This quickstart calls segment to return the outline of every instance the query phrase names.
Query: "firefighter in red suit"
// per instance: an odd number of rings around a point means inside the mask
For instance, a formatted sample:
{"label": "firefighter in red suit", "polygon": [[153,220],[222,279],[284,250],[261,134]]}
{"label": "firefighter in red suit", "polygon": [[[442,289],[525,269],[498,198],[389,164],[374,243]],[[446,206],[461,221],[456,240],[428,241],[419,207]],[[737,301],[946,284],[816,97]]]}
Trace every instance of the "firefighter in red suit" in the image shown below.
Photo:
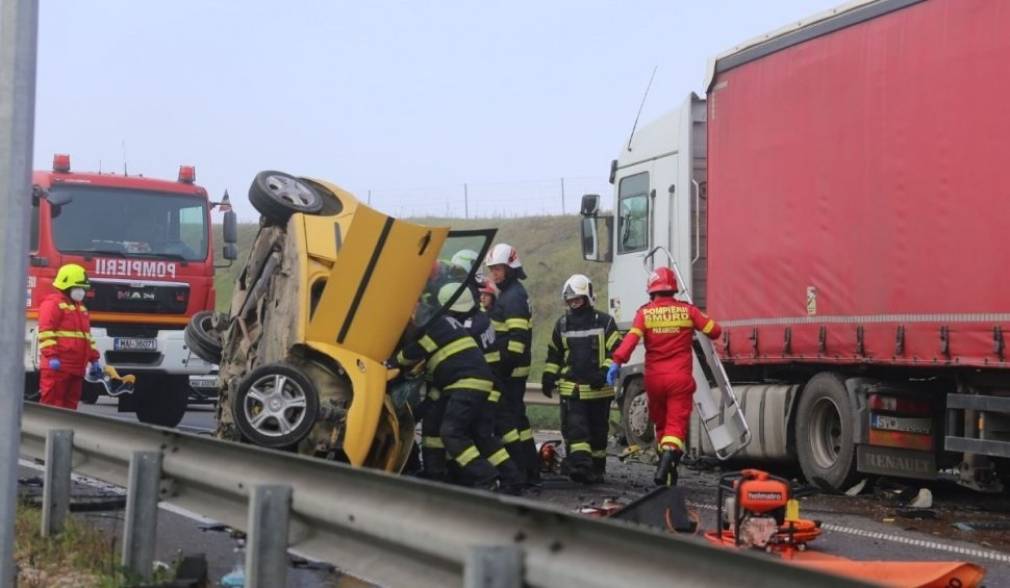
{"label": "firefighter in red suit", "polygon": [[644,377],[650,417],[654,424],[661,455],[655,478],[656,485],[676,485],[677,467],[683,455],[692,407],[692,399],[696,386],[693,374],[693,335],[696,329],[714,340],[722,333],[720,327],[697,307],[674,298],[678,289],[673,270],[661,266],[650,275],[647,286],[651,301],[637,310],[632,327],[620,346],[612,355],[614,362],[608,373],[608,381],[613,383],[621,365],[627,362],[640,339],[644,339],[646,353]]}
{"label": "firefighter in red suit", "polygon": [[89,369],[101,378],[101,369],[98,352],[90,331],[90,317],[82,302],[90,285],[85,269],[79,265],[67,264],[60,268],[52,285],[59,290],[47,296],[40,306],[38,324],[39,331],[38,336],[41,359],[40,400],[42,404],[72,409],[76,409],[80,400],[85,372]]}

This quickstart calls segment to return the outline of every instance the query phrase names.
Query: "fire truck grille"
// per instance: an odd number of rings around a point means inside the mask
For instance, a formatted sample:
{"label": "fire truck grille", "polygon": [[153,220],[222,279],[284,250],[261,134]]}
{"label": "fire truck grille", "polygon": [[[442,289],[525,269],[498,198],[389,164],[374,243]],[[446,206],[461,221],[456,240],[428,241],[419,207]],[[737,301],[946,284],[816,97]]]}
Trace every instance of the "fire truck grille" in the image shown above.
{"label": "fire truck grille", "polygon": [[85,303],[90,311],[167,314],[185,314],[188,305],[189,286],[184,284],[176,285],[158,285],[147,282],[139,284],[133,284],[126,282],[101,282],[93,281],[93,296],[89,296]]}

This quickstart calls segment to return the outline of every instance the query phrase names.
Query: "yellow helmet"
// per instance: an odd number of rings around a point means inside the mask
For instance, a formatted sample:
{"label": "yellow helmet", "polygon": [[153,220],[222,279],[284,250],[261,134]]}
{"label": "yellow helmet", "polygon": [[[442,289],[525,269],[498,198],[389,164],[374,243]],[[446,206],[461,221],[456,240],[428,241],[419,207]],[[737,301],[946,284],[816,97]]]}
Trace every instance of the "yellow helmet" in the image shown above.
{"label": "yellow helmet", "polygon": [[66,264],[60,268],[52,285],[59,290],[64,291],[74,287],[90,288],[91,286],[85,269],[81,266],[77,264]]}

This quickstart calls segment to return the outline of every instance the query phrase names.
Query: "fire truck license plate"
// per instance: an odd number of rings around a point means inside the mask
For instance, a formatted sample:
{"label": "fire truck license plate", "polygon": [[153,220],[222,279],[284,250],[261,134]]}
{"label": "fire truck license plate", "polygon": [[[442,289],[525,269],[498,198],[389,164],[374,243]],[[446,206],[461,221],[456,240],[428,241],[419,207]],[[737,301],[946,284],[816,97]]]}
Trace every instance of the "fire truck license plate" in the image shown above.
{"label": "fire truck license plate", "polygon": [[114,338],[114,351],[157,351],[157,339],[135,338]]}
{"label": "fire truck license plate", "polygon": [[918,418],[900,417],[888,415],[871,414],[871,426],[875,429],[921,434],[931,434],[932,430],[932,420],[929,418]]}

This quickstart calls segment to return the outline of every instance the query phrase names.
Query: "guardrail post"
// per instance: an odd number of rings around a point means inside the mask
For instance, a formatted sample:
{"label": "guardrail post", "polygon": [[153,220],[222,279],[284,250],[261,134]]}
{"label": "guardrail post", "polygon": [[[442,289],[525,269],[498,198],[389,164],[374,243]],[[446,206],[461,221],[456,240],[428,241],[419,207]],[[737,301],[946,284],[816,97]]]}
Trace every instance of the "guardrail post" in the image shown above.
{"label": "guardrail post", "polygon": [[160,492],[161,460],[161,452],[137,451],[132,454],[129,468],[126,510],[124,529],[122,561],[124,568],[146,580],[150,579],[153,567],[157,522],[157,512]]}
{"label": "guardrail post", "polygon": [[73,430],[51,430],[47,433],[43,490],[41,533],[42,537],[49,537],[59,533],[63,530],[70,503],[73,436]]}
{"label": "guardrail post", "polygon": [[245,564],[246,588],[262,588],[281,587],[286,585],[288,532],[292,492],[291,486],[281,485],[258,485],[253,488],[249,504]]}
{"label": "guardrail post", "polygon": [[464,588],[520,588],[523,584],[523,571],[522,550],[515,546],[474,546],[468,554],[464,572]]}

